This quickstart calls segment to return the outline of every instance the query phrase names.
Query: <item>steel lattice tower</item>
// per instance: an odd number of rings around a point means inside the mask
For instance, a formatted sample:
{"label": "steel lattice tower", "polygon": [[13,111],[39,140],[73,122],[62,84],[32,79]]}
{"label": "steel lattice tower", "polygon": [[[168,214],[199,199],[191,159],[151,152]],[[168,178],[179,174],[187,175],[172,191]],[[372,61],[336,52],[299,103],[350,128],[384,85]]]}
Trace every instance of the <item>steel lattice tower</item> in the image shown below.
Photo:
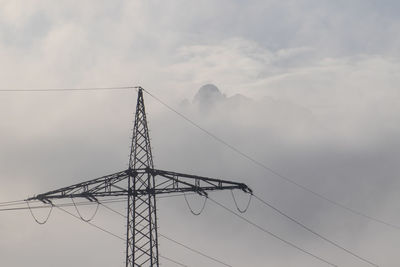
{"label": "steel lattice tower", "polygon": [[157,223],[156,200],[156,195],[161,194],[195,192],[207,198],[207,191],[240,189],[248,193],[252,193],[251,189],[243,183],[169,171],[154,169],[143,96],[143,88],[139,87],[129,162],[129,169],[101,177],[34,196],[26,200],[37,200],[54,205],[53,201],[58,199],[79,198],[85,198],[91,201],[99,202],[99,198],[118,196],[127,196],[127,228],[126,251],[126,267],[132,267],[159,266]]}
{"label": "steel lattice tower", "polygon": [[[136,176],[130,176],[128,180],[128,187],[131,193],[141,190],[148,190],[148,194],[143,195],[133,194],[128,195],[127,235],[126,254],[126,266],[143,266],[150,261],[150,266],[158,266],[159,261],[158,254],[157,225],[156,202],[155,195],[150,191],[155,185],[155,177],[150,173],[141,173]],[[142,90],[139,88],[133,132],[129,165],[129,170],[142,169],[153,169],[153,163],[148,129]]]}

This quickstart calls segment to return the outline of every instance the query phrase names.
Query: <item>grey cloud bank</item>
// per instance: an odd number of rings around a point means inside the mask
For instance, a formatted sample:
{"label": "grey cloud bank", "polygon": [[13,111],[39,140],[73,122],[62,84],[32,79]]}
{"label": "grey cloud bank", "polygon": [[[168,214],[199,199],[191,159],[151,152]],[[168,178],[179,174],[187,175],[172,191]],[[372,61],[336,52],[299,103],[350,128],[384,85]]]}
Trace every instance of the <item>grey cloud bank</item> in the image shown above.
{"label": "grey cloud bank", "polygon": [[[0,87],[4,89],[136,85],[142,85],[215,134],[271,167],[322,194],[361,211],[394,223],[400,222],[399,209],[399,88],[400,76],[399,47],[399,5],[397,1],[206,1],[197,4],[183,1],[115,1],[111,3],[54,1],[0,1]],[[132,92],[101,92],[97,93],[20,94],[3,92],[0,96],[0,201],[22,199],[30,195],[123,169],[127,166],[134,107],[136,95]],[[398,266],[399,233],[336,208],[282,181],[253,165],[183,121],[146,94],[145,99],[148,113],[156,166],[167,169],[242,180],[252,186],[258,194],[311,227],[350,249],[384,266]],[[45,226],[36,226],[27,212],[0,213],[0,258],[3,266],[72,266],[123,266],[124,244],[60,212],[55,212]],[[160,231],[235,266],[322,266],[319,262],[268,237],[209,203],[201,217],[190,216],[183,199],[160,200]],[[254,201],[246,216],[283,237],[341,266],[366,266],[361,262],[309,235]],[[165,241],[161,240],[161,252],[190,266],[219,266]],[[101,209],[94,222],[124,236],[124,220]],[[214,196],[233,208],[229,193]],[[215,84],[218,88],[207,86],[209,94],[197,93],[204,84]],[[195,209],[203,200],[194,196],[190,200]],[[240,204],[245,203],[248,197],[238,194]],[[119,211],[124,212],[124,205],[114,205]],[[82,212],[91,214],[92,209],[86,207]],[[175,266],[166,261],[163,266]]]}

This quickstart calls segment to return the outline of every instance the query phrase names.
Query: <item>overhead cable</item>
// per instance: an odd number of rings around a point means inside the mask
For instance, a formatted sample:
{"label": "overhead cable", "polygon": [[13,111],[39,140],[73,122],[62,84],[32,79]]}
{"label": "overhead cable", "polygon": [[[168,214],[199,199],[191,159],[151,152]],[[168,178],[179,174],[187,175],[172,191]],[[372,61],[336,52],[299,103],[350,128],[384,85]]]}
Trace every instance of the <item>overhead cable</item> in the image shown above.
{"label": "overhead cable", "polygon": [[16,201],[12,201],[0,202],[0,206],[6,205],[5,206],[9,205],[24,204],[25,202],[25,200],[14,200]]}
{"label": "overhead cable", "polygon": [[[25,210],[29,209],[26,205],[26,200],[22,200],[21,203],[16,203],[12,204],[12,203],[0,205],[0,211],[0,212],[11,211]],[[126,197],[121,197],[117,198],[113,198],[101,201],[103,202],[101,203],[125,203],[126,201]],[[77,206],[82,206],[93,205],[97,204],[97,202],[89,201],[82,201],[78,202],[75,202]],[[183,195],[183,194],[179,193],[181,194],[173,194],[161,196],[157,196],[156,198],[159,199],[168,198],[179,197]],[[31,204],[30,209],[34,210],[35,209],[40,209],[47,208],[50,206],[46,205],[38,205],[32,206]],[[71,203],[64,203],[62,204],[58,204],[58,206],[63,207],[68,207],[75,206]],[[37,200],[30,200],[29,203],[41,202]],[[197,193],[186,193],[186,195],[191,195]],[[24,205],[24,207],[19,207],[20,205]],[[6,208],[1,208],[2,207],[8,207]],[[8,202],[4,202],[2,203],[6,203]]]}
{"label": "overhead cable", "polygon": [[[206,254],[202,252],[180,242],[176,240],[161,233],[158,233],[160,236],[168,240],[185,248],[193,252],[211,260],[218,263],[228,267],[233,267],[233,266],[216,258]],[[100,201],[100,205],[101,205],[107,209],[123,217],[123,218],[127,218],[127,216],[118,211],[115,210],[106,205],[101,202]]]}
{"label": "overhead cable", "polygon": [[[313,195],[337,207],[344,209],[351,213],[364,218],[386,226],[400,231],[400,226],[386,221],[372,216],[343,204],[327,197],[313,190],[308,187],[297,182],[294,179],[282,174],[252,157],[211,132],[207,130],[163,101],[152,93],[146,89],[142,88],[147,94],[163,105],[168,109],[195,127],[199,129],[214,139],[227,147],[236,153],[245,158],[254,164],[268,171],[277,177],[304,190]],[[0,89],[0,92],[52,92],[75,91],[90,91],[113,90],[121,90],[138,89],[139,86],[117,86],[113,87],[98,87],[76,88],[48,88],[26,89]]]}
{"label": "overhead cable", "polygon": [[300,188],[309,193],[333,205],[348,211],[354,214],[387,226],[395,229],[400,230],[400,226],[399,226],[371,216],[338,202],[323,195],[313,190],[308,187],[297,182],[294,179],[282,174],[245,153],[229,143],[198,124],[172,107],[149,91],[143,88],[144,91],[150,96],[166,107],[168,109],[186,121],[193,126],[197,128],[220,143],[224,145],[236,153],[245,158],[254,164],[268,171],[276,176],[281,179]]}
{"label": "overhead cable", "polygon": [[262,203],[272,209],[276,212],[298,225],[304,229],[317,236],[327,242],[353,256],[373,266],[378,267],[379,267],[377,264],[370,261],[363,257],[358,255],[350,250],[345,248],[337,243],[318,233],[305,225],[299,221],[288,215],[282,211],[266,201],[254,194],[254,197]]}
{"label": "overhead cable", "polygon": [[232,267],[233,267],[232,265],[228,264],[217,259],[201,252],[190,247],[184,244],[173,239],[162,234],[158,234],[162,237],[168,240],[185,248],[189,250],[207,258],[221,264],[225,266]]}
{"label": "overhead cable", "polygon": [[117,90],[127,90],[139,88],[136,86],[121,86],[119,87],[96,87],[68,88],[39,88],[25,89],[27,88],[21,89],[0,89],[0,92],[53,92],[74,91],[96,91]]}
{"label": "overhead cable", "polygon": [[267,234],[275,238],[292,247],[316,259],[327,264],[328,265],[338,267],[338,266],[333,263],[330,262],[298,246],[291,242],[284,239],[276,234],[275,234],[268,230],[253,222],[241,215],[232,210],[220,203],[209,197],[210,200],[219,206],[238,217],[244,221],[258,229]]}
{"label": "overhead cable", "polygon": [[[122,237],[116,234],[112,233],[112,232],[101,227],[93,223],[88,221],[84,221],[78,216],[56,205],[53,206],[64,212],[77,219],[86,223],[91,226],[100,230],[103,232],[113,236],[123,241],[125,241],[126,240]],[[188,267],[188,266],[175,260],[165,256],[161,255],[160,256],[160,257],[172,262],[176,264],[184,267]]]}

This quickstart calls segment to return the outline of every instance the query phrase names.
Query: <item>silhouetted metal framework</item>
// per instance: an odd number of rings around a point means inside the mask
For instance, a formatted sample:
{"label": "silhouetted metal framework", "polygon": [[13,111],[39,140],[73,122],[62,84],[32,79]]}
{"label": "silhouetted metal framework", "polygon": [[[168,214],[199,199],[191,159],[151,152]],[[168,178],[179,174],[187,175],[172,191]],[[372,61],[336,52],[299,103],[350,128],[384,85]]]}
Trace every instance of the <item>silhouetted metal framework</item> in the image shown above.
{"label": "silhouetted metal framework", "polygon": [[127,196],[128,202],[126,257],[126,267],[141,266],[159,266],[156,200],[156,195],[161,194],[195,192],[203,196],[207,196],[207,191],[230,189],[240,189],[251,194],[251,189],[245,184],[213,178],[154,169],[145,109],[143,97],[143,89],[139,87],[130,156],[128,169],[120,172],[115,173],[34,196],[27,200],[39,200],[46,203],[52,203],[52,200],[70,198],[85,198],[95,202],[100,198],[114,196]]}

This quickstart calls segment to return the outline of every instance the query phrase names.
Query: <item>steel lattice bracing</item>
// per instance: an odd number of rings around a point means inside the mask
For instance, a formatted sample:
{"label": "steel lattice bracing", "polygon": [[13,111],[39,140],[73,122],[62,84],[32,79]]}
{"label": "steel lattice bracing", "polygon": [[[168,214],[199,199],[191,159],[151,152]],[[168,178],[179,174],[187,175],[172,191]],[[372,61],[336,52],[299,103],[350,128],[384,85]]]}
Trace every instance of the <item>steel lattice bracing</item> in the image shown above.
{"label": "steel lattice bracing", "polygon": [[143,97],[143,89],[139,88],[134,125],[130,156],[128,169],[108,175],[37,195],[26,200],[40,200],[46,203],[51,203],[55,200],[69,198],[85,198],[95,202],[100,198],[114,196],[127,196],[128,204],[126,254],[126,267],[133,267],[137,266],[146,267],[159,266],[157,224],[156,201],[156,195],[174,193],[194,192],[207,197],[207,191],[239,189],[252,194],[252,190],[242,183],[207,177],[162,170],[154,169]]}
{"label": "steel lattice bracing", "polygon": [[[148,173],[134,173],[130,172],[128,183],[128,190],[133,193],[128,195],[127,237],[126,252],[126,267],[141,266],[159,266],[157,231],[157,220],[155,195],[152,191],[155,186],[154,174]],[[153,169],[153,163],[148,129],[143,97],[143,91],[139,89],[133,133],[129,165],[129,170],[144,169]],[[147,194],[135,194],[139,191],[147,191]]]}

